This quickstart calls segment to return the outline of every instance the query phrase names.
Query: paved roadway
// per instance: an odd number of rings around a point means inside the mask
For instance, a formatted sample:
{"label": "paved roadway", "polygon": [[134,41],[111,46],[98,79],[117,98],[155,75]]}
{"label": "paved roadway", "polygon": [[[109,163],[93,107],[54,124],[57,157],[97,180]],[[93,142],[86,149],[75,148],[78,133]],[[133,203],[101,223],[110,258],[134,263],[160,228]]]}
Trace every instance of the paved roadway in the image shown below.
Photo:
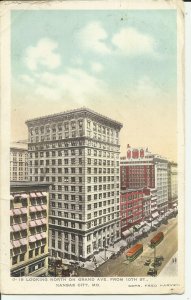
{"label": "paved roadway", "polygon": [[154,250],[149,247],[148,244],[151,238],[157,234],[157,232],[162,231],[164,232],[164,238],[162,242],[157,246],[156,251],[156,255],[163,255],[164,259],[162,265],[158,269],[158,275],[160,272],[172,257],[177,251],[178,247],[177,221],[177,217],[169,220],[167,225],[162,224],[157,231],[152,232],[145,238],[140,241],[143,245],[144,250],[142,254],[136,260],[132,262],[128,262],[125,257],[124,253],[118,257],[114,259],[110,259],[106,262],[100,266],[94,271],[91,271],[83,269],[78,269],[78,276],[87,277],[85,276],[92,277],[124,277],[143,277],[147,276],[147,272],[149,268],[148,266],[144,266],[144,261],[148,258],[154,259]]}

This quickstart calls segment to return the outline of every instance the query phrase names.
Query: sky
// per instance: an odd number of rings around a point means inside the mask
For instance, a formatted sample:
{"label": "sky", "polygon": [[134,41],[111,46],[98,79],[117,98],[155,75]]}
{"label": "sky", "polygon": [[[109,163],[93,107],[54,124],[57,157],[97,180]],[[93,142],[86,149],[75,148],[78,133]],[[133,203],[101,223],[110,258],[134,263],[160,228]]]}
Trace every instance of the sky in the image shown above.
{"label": "sky", "polygon": [[11,103],[12,141],[27,139],[27,128],[25,121],[34,117],[60,112],[85,106],[122,123],[123,127],[120,134],[121,150],[121,156],[125,155],[127,144],[136,147],[148,147],[152,152],[157,153],[176,161],[177,153],[177,112],[177,73],[176,58],[177,54],[176,43],[176,10],[50,10],[18,10],[11,13],[11,68],[12,76]]}

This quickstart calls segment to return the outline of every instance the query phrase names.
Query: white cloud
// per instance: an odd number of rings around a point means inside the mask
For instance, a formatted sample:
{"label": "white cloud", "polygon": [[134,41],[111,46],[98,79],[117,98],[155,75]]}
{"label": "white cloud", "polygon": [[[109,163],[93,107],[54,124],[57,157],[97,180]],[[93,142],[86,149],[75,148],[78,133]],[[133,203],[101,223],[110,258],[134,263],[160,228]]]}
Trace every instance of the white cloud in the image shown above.
{"label": "white cloud", "polygon": [[62,99],[68,101],[75,101],[76,103],[83,104],[87,101],[91,101],[94,97],[98,96],[102,99],[106,88],[105,84],[100,80],[93,76],[89,74],[85,71],[80,68],[69,68],[65,73],[61,74],[53,74],[49,72],[45,72],[40,74],[36,77],[37,83],[35,90],[35,94],[43,97],[50,100],[60,100]]}
{"label": "white cloud", "polygon": [[108,35],[107,33],[100,22],[91,22],[93,23],[89,23],[86,27],[82,29],[78,35],[78,37],[83,47],[90,49],[95,52],[102,54],[107,54],[111,52],[110,48],[107,46],[106,41],[108,37]]}
{"label": "white cloud", "polygon": [[129,55],[133,56],[145,54],[154,54],[155,52],[155,43],[154,39],[150,36],[146,34],[144,34],[140,32],[136,29],[129,27],[122,29],[112,37],[112,42],[116,47],[116,49],[120,51],[123,55],[125,55],[129,56]]}
{"label": "white cloud", "polygon": [[100,63],[96,62],[92,62],[91,64],[91,68],[93,72],[99,73],[100,72],[103,70],[103,65]]}
{"label": "white cloud", "polygon": [[59,54],[54,51],[58,48],[58,44],[54,41],[50,39],[46,38],[42,38],[44,39],[39,40],[36,46],[32,47],[28,47],[26,50],[25,58],[24,59],[25,63],[29,69],[33,71],[37,70],[38,66],[41,65],[46,67],[49,69],[54,69],[60,66],[61,62],[61,59]]}

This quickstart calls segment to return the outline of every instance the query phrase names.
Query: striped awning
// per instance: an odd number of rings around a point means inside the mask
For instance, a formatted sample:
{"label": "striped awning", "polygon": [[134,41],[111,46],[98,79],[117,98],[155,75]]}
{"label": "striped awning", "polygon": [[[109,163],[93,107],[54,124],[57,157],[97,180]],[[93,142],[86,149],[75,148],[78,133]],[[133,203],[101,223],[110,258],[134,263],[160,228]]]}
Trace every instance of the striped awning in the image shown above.
{"label": "striped awning", "polygon": [[36,198],[36,194],[34,193],[30,193],[30,197],[32,198]]}
{"label": "striped awning", "polygon": [[47,196],[48,195],[47,192],[42,192],[43,197],[44,196]]}
{"label": "striped awning", "polygon": [[42,238],[46,238],[46,232],[42,232],[41,235]]}
{"label": "striped awning", "polygon": [[20,240],[21,245],[26,245],[27,243],[27,239],[25,238],[21,239]]}
{"label": "striped awning", "polygon": [[27,214],[27,208],[25,207],[23,207],[20,209],[22,214]]}
{"label": "striped awning", "polygon": [[13,247],[16,248],[20,247],[20,243],[19,240],[14,240],[16,241],[12,241]]}
{"label": "striped awning", "polygon": [[20,215],[21,213],[20,209],[13,209],[13,214],[16,215]]}
{"label": "striped awning", "polygon": [[42,225],[41,219],[36,219],[38,220],[35,220],[36,225],[38,226]]}
{"label": "striped awning", "polygon": [[27,194],[25,193],[20,195],[22,196],[21,197],[22,199],[26,199],[27,198]]}
{"label": "striped awning", "polygon": [[37,234],[35,235],[36,239],[37,240],[41,240],[42,238],[41,234]]}
{"label": "striped awning", "polygon": [[30,212],[36,212],[36,207],[34,206],[30,206],[29,208]]}
{"label": "striped awning", "polygon": [[156,212],[152,214],[152,218],[154,219],[158,217],[160,215],[158,214],[160,213]]}
{"label": "striped awning", "polygon": [[127,231],[122,232],[122,235],[125,237],[127,237],[131,235],[133,233],[129,230],[125,230]]}
{"label": "striped awning", "polygon": [[36,241],[36,237],[34,236],[29,236],[29,242],[35,242]]}
{"label": "striped awning", "polygon": [[44,218],[40,220],[43,222],[41,223],[46,224],[47,222],[46,218]]}
{"label": "striped awning", "polygon": [[35,221],[30,221],[29,223],[29,227],[35,227],[36,225]]}
{"label": "striped awning", "polygon": [[26,230],[27,228],[27,224],[25,223],[21,223],[20,226],[22,230]]}
{"label": "striped awning", "polygon": [[39,205],[37,205],[36,208],[37,211],[42,211],[42,207]]}
{"label": "striped awning", "polygon": [[36,196],[38,197],[42,197],[42,193],[40,192],[36,192]]}
{"label": "striped awning", "polygon": [[42,209],[42,210],[46,210],[47,208],[47,206],[45,205],[41,205]]}
{"label": "striped awning", "polygon": [[12,227],[14,232],[20,231],[20,226],[18,224],[14,224]]}

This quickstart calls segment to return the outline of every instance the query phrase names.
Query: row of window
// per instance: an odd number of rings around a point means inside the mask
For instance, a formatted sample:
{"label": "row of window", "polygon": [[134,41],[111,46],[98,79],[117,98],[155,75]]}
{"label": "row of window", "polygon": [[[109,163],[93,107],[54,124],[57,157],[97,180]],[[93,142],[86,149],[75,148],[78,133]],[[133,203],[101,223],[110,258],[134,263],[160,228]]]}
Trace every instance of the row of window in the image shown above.
{"label": "row of window", "polygon": [[[82,205],[71,204],[59,202],[56,203],[56,202],[51,201],[51,206],[54,208],[58,207],[59,208],[63,208],[69,210],[67,209],[76,210],[82,210]],[[87,207],[89,209],[93,208],[95,209],[99,207],[105,206],[109,206],[114,204],[115,203],[114,199],[110,200],[109,200],[101,202],[95,203],[91,205],[92,204],[88,204]],[[116,201],[116,203],[119,203],[119,198],[117,198]]]}
{"label": "row of window", "polygon": [[99,150],[88,148],[84,150],[85,149],[78,148],[80,149],[70,149],[72,150],[67,149],[55,151],[56,150],[49,151],[43,152],[45,151],[35,152],[30,152],[29,155],[30,158],[38,158],[64,156],[70,156],[77,155],[81,156],[86,153],[87,154],[91,156],[92,154],[95,158],[95,156],[111,158],[115,158],[113,157],[119,158],[119,155],[117,154],[112,153],[100,150]]}
{"label": "row of window", "polygon": [[[82,120],[75,120],[68,122],[61,123],[55,124],[46,124],[48,125],[32,128],[30,128],[30,135],[36,134],[36,135],[48,133],[52,132],[53,133],[64,131],[74,130],[79,129],[79,130],[83,129],[84,125],[84,120],[80,119]],[[109,135],[118,137],[119,134],[118,131],[116,131],[110,128],[103,126],[100,124],[98,124],[89,120],[87,120],[87,129],[91,129],[96,132],[101,133],[105,135]]]}
{"label": "row of window", "polygon": [[[66,227],[71,228],[82,229],[82,224],[80,223],[76,223],[72,221],[70,222],[66,220],[62,220],[54,218],[51,218],[51,222],[53,225],[57,225]],[[87,229],[89,229],[95,226],[104,224],[109,221],[113,220],[117,217],[119,217],[119,213],[116,213],[116,216],[113,214],[97,219],[92,222],[88,222],[87,225]],[[91,220],[91,217],[90,218]]]}

